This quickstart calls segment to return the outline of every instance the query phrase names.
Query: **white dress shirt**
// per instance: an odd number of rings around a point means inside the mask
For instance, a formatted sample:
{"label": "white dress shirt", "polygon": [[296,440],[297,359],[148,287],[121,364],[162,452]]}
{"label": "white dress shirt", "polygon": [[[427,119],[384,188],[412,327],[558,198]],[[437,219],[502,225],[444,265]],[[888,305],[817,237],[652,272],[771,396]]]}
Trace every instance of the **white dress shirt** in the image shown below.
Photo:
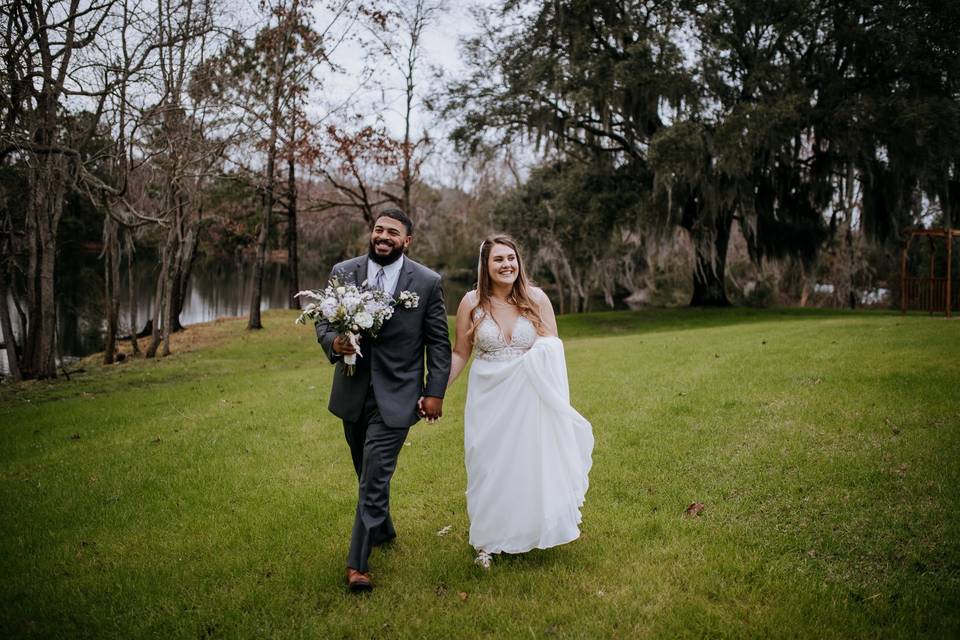
{"label": "white dress shirt", "polygon": [[[402,268],[404,257],[402,254],[401,257],[392,263],[382,267],[384,269],[384,290],[391,296],[394,294]],[[377,274],[381,266],[368,257],[367,270],[367,285],[370,289],[376,286]]]}

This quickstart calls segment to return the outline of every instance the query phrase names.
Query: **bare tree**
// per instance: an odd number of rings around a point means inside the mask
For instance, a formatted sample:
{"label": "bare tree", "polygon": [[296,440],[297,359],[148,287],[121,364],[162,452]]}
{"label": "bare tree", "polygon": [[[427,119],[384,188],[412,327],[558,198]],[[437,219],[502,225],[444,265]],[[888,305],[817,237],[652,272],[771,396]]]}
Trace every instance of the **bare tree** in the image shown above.
{"label": "bare tree", "polygon": [[337,208],[358,210],[370,226],[376,219],[375,209],[396,200],[385,194],[385,190],[400,156],[399,144],[382,127],[362,126],[354,132],[332,124],[325,127],[325,139],[321,143],[323,151],[319,156],[321,174],[333,192],[316,199],[312,203],[313,211]]}
{"label": "bare tree", "polygon": [[170,335],[181,328],[179,318],[187,291],[203,212],[203,191],[208,176],[218,173],[230,131],[217,131],[230,126],[220,118],[223,110],[203,87],[198,77],[208,57],[214,31],[211,0],[159,0],[157,4],[157,22],[163,45],[158,49],[157,82],[162,92],[159,101],[144,113],[144,125],[150,132],[146,143],[152,154],[158,177],[158,220],[165,233],[154,299],[151,340],[145,354],[152,358],[162,342],[162,355],[170,355]]}
{"label": "bare tree", "polygon": [[[255,242],[256,252],[249,308],[248,329],[262,328],[260,309],[263,278],[274,214],[278,207],[288,217],[286,240],[292,273],[297,269],[296,231],[298,202],[296,186],[296,167],[301,155],[310,155],[309,150],[304,150],[308,128],[303,97],[309,89],[321,84],[320,69],[336,70],[329,56],[345,39],[365,7],[353,0],[338,0],[329,4],[324,15],[329,19],[321,30],[313,26],[313,7],[310,0],[272,0],[263,3],[266,24],[250,41],[236,37],[211,68],[217,90],[224,102],[232,105],[244,118],[251,151],[261,154],[262,162],[258,167],[244,166],[244,172],[257,182],[260,195],[260,223]],[[286,160],[286,181],[279,178],[279,165]]]}
{"label": "bare tree", "polygon": [[[0,6],[5,51],[3,83],[9,98],[0,104],[0,162],[13,163],[27,176],[28,192],[24,230],[26,250],[25,287],[26,302],[24,351],[21,358],[28,376],[52,377],[56,368],[56,342],[55,267],[59,227],[65,196],[78,191],[104,211],[104,245],[107,333],[106,361],[111,362],[115,349],[119,311],[120,231],[144,224],[165,224],[164,216],[140,214],[128,196],[129,176],[135,167],[132,134],[143,122],[130,97],[130,85],[140,83],[140,94],[163,93],[162,101],[174,97],[170,82],[155,82],[154,69],[162,70],[166,81],[176,76],[176,88],[182,87],[184,68],[172,69],[169,65],[199,32],[189,18],[194,0],[158,0],[152,20],[144,3],[121,0],[96,0],[81,6],[80,0],[58,1],[29,0]],[[85,151],[95,139],[100,147],[92,155]],[[187,13],[186,28],[173,16]],[[108,137],[114,143],[101,148]]]}
{"label": "bare tree", "polygon": [[277,28],[267,35],[264,42],[268,50],[270,87],[268,121],[268,137],[266,143],[266,168],[262,194],[263,200],[263,214],[258,236],[254,269],[254,280],[252,289],[248,322],[248,329],[257,329],[262,328],[260,312],[264,266],[271,223],[271,216],[275,201],[274,193],[276,178],[275,168],[276,164],[278,132],[281,125],[282,105],[287,86],[287,74],[294,47],[294,33],[299,21],[303,19],[299,0],[292,0],[289,8],[284,1],[273,7],[273,12],[278,22]]}
{"label": "bare tree", "polygon": [[368,30],[380,44],[382,53],[399,74],[401,79],[403,130],[403,137],[400,143],[401,161],[399,173],[400,193],[385,190],[383,194],[409,214],[413,212],[412,192],[414,184],[419,177],[422,165],[427,158],[432,141],[428,133],[424,131],[414,140],[413,115],[417,105],[420,82],[423,37],[426,30],[446,8],[444,0],[392,0],[388,5],[385,22],[375,20]]}
{"label": "bare tree", "polygon": [[[59,229],[65,196],[71,183],[85,177],[78,149],[94,134],[106,94],[106,89],[80,82],[80,53],[94,43],[116,0],[100,0],[81,6],[80,0],[21,0],[0,6],[5,50],[4,63],[2,116],[0,123],[0,163],[12,159],[23,165],[27,180],[25,235],[27,246],[26,288],[27,308],[22,368],[26,376],[43,378],[56,376],[56,293],[55,268]],[[61,111],[69,98],[89,102],[91,116],[78,124],[84,125],[83,130],[70,130],[65,125]]]}

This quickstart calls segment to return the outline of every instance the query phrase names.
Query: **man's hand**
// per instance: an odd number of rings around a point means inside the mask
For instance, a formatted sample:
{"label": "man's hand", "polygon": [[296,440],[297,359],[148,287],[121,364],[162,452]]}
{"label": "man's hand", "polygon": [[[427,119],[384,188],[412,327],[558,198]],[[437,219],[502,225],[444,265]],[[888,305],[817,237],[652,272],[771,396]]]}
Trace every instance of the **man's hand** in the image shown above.
{"label": "man's hand", "polygon": [[[334,352],[340,355],[353,355],[357,350],[347,337],[343,335],[337,335],[333,341],[332,348]],[[359,341],[361,337],[357,336],[357,341]]]}
{"label": "man's hand", "polygon": [[442,415],[442,407],[443,399],[431,396],[423,396],[418,401],[419,416],[425,418],[428,423],[435,423]]}

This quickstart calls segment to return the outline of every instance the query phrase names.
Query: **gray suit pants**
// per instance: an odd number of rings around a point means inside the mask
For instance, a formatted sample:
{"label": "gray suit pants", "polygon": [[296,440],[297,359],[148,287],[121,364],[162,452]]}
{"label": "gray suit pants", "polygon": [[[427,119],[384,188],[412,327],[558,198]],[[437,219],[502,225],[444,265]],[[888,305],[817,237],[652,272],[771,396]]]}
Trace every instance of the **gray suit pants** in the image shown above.
{"label": "gray suit pants", "polygon": [[368,571],[368,559],[373,547],[393,539],[396,535],[389,511],[389,499],[390,481],[396,468],[398,456],[410,428],[391,428],[383,423],[372,388],[368,388],[363,413],[357,422],[344,421],[344,433],[350,449],[359,484],[358,501],[347,562],[347,566],[364,572]]}

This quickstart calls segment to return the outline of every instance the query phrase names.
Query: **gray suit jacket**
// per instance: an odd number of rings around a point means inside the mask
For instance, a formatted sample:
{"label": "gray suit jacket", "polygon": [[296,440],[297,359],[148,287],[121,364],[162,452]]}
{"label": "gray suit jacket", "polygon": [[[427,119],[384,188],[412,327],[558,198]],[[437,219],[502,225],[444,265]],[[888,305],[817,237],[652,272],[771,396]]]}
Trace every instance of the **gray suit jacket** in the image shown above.
{"label": "gray suit jacket", "polygon": [[[325,321],[316,323],[317,337],[332,364],[336,365],[328,410],[345,421],[355,422],[360,419],[368,387],[372,386],[383,421],[388,427],[403,428],[411,426],[419,420],[417,403],[420,396],[444,397],[451,361],[451,349],[440,275],[405,256],[394,297],[405,290],[417,293],[420,301],[416,308],[406,309],[398,305],[375,339],[365,333],[359,342],[363,357],[358,357],[354,375],[346,376],[341,358],[333,352],[332,346],[336,333]],[[338,263],[331,272],[330,278],[336,277],[343,283],[362,284],[367,278],[367,255]],[[426,377],[423,371],[426,358]]]}

